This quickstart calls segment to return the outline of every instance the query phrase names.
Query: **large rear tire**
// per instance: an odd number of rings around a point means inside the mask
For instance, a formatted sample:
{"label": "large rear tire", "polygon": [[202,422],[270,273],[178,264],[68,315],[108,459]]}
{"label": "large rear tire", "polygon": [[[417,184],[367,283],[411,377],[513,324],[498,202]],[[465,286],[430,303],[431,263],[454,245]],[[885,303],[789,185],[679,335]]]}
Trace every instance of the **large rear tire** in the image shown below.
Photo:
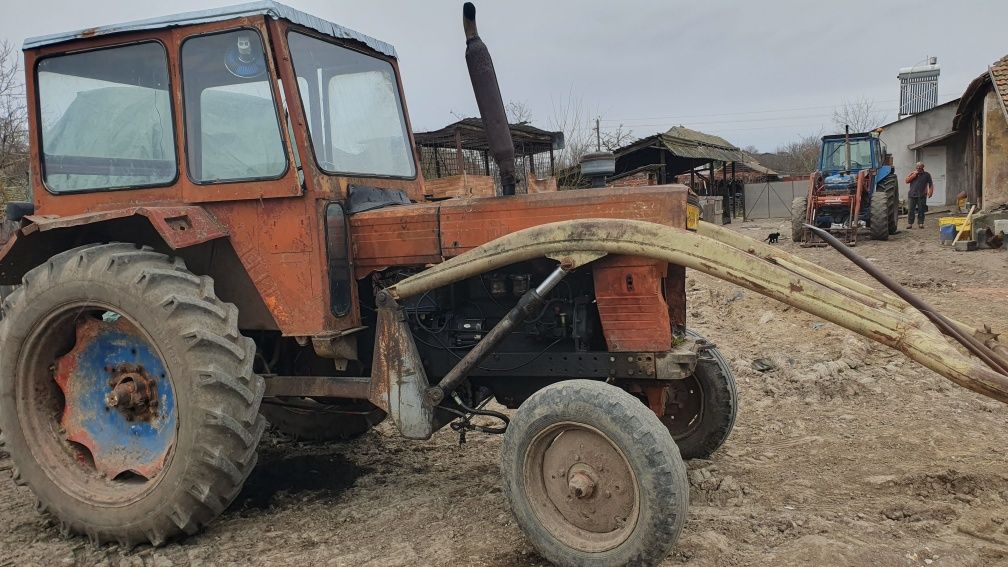
{"label": "large rear tire", "polygon": [[869,230],[872,240],[887,241],[890,234],[890,223],[892,219],[890,201],[890,194],[878,190],[872,195],[869,210]]}
{"label": "large rear tire", "polygon": [[589,380],[573,380],[557,383],[540,390],[523,403],[506,431],[501,460],[503,487],[519,525],[541,555],[556,566],[603,567],[618,565],[655,565],[662,561],[675,545],[686,518],[690,490],[678,448],[656,415],[636,398],[614,386]]}
{"label": "large rear tire", "polygon": [[791,238],[793,242],[800,243],[804,241],[805,228],[804,225],[807,221],[807,213],[808,197],[797,197],[792,201],[791,208]]}
{"label": "large rear tire", "polygon": [[737,386],[730,367],[717,348],[695,332],[688,330],[687,336],[702,341],[703,346],[693,375],[683,380],[674,381],[670,387],[665,415],[662,419],[676,443],[683,459],[708,458],[730,437],[736,418],[738,405]]}
{"label": "large rear tire", "polygon": [[893,172],[878,183],[877,191],[883,191],[888,195],[890,210],[889,225],[888,229],[890,235],[898,233],[899,209],[898,186],[898,180]]}
{"label": "large rear tire", "polygon": [[0,428],[3,446],[14,462],[13,479],[35,492],[39,510],[54,515],[62,532],[85,534],[94,542],[117,542],[126,546],[148,542],[157,546],[180,534],[194,534],[232,503],[257,460],[256,449],[266,421],[257,414],[264,389],[263,379],[252,372],[255,344],[238,333],[236,307],[218,300],[211,279],[190,273],[181,260],[127,244],[87,245],[58,255],[24,276],[22,284],[2,304],[0,364]]}

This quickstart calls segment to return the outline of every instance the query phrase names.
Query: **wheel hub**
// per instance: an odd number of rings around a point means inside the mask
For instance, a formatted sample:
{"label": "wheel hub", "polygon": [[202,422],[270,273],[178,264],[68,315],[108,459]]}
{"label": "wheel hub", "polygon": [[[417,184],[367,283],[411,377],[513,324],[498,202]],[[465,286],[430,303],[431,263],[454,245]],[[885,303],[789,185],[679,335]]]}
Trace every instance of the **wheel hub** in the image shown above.
{"label": "wheel hub", "polygon": [[634,474],[622,453],[600,432],[590,427],[566,422],[545,431],[531,444],[526,463],[527,490],[535,511],[543,520],[543,524],[559,539],[571,547],[591,551],[604,551],[620,545],[634,530],[639,512],[639,496]]}
{"label": "wheel hub", "polygon": [[151,379],[142,366],[123,364],[113,370],[113,377],[109,380],[110,390],[105,396],[106,407],[119,410],[126,416],[127,421],[142,420],[150,420],[156,417],[157,395],[157,386],[155,381]]}
{"label": "wheel hub", "polygon": [[95,469],[104,477],[113,479],[127,472],[152,480],[163,468],[175,439],[176,419],[174,408],[174,394],[162,359],[141,331],[123,317],[114,316],[107,318],[83,318],[76,323],[75,344],[70,351],[56,360],[53,377],[64,397],[64,407],[60,421],[61,431],[67,440],[82,446],[89,452]]}

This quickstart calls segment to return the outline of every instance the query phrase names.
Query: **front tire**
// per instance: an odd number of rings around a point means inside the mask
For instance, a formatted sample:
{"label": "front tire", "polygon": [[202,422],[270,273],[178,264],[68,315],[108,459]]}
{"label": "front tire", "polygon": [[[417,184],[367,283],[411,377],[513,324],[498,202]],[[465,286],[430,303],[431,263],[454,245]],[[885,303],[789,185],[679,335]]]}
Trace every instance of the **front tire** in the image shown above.
{"label": "front tire", "polygon": [[116,542],[128,546],[146,542],[159,546],[174,536],[196,533],[232,503],[256,462],[256,449],[266,422],[257,414],[264,389],[263,379],[252,372],[255,344],[238,333],[236,308],[215,297],[212,279],[191,274],[181,260],[127,244],[89,245],[59,254],[29,273],[3,304],[0,326],[0,428],[3,446],[14,462],[13,479],[32,489],[42,510],[54,515],[62,531],[87,535],[94,542]]}
{"label": "front tire", "polygon": [[574,380],[557,383],[540,390],[522,404],[505,435],[501,460],[503,487],[519,525],[542,556],[557,566],[657,565],[675,546],[686,517],[690,492],[685,470],[678,448],[655,414],[631,395],[609,384],[586,380]]}
{"label": "front tire", "polygon": [[793,200],[791,206],[791,238],[794,243],[800,243],[804,242],[805,234],[805,229],[804,225],[807,221],[808,210],[807,212],[808,197],[798,197]]}

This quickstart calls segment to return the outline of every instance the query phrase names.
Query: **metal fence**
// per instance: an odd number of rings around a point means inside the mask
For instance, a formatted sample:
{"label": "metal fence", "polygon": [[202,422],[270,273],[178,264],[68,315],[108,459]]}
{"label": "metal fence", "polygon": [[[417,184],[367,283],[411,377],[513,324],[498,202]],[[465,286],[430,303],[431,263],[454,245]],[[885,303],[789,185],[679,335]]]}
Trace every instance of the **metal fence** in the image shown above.
{"label": "metal fence", "polygon": [[746,184],[744,188],[745,195],[744,199],[745,207],[745,220],[786,218],[790,218],[790,211],[792,202],[795,198],[805,196],[808,191],[808,180],[798,180],[796,181],[780,181]]}

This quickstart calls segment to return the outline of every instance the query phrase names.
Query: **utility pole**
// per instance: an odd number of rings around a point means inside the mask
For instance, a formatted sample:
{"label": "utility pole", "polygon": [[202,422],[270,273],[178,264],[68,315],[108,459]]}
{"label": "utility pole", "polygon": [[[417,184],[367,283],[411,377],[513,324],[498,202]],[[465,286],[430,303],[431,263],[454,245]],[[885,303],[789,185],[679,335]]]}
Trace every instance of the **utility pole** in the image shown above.
{"label": "utility pole", "polygon": [[601,151],[600,132],[600,117],[597,117],[595,127],[597,142],[597,151],[599,152]]}

